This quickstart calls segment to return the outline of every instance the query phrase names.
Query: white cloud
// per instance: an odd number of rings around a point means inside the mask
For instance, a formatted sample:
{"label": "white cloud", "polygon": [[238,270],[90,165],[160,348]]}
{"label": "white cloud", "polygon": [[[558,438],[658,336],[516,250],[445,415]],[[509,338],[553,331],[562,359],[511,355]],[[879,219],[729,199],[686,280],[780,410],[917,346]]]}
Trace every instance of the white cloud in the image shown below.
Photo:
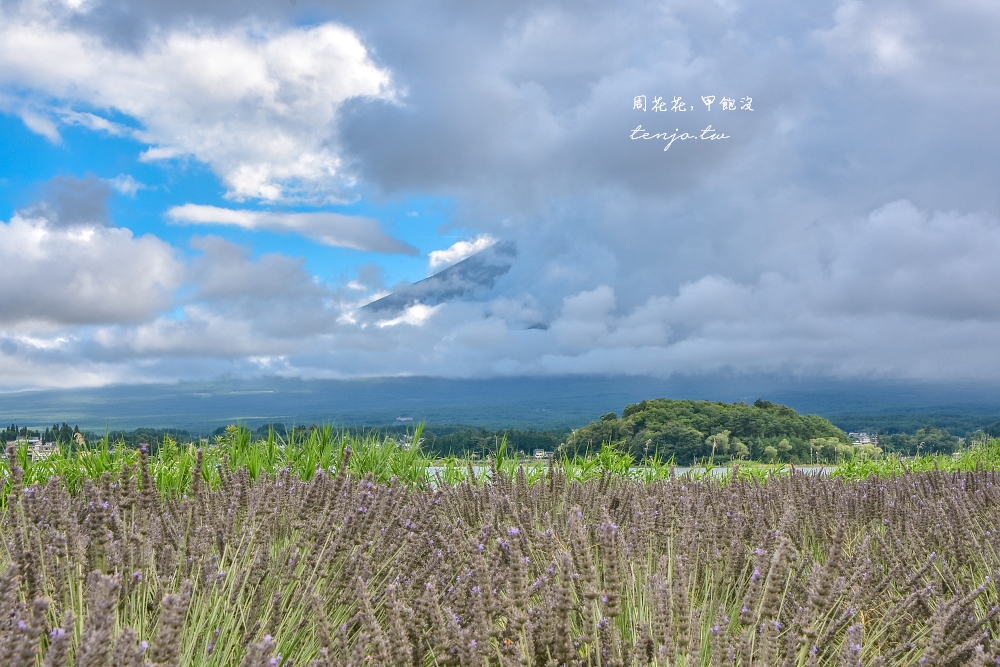
{"label": "white cloud", "polygon": [[120,193],[133,198],[137,192],[142,189],[149,187],[138,181],[128,174],[121,174],[107,181],[114,189]]}
{"label": "white cloud", "polygon": [[26,127],[33,132],[42,136],[52,143],[57,145],[62,143],[62,138],[55,123],[49,117],[24,108],[19,114]]}
{"label": "white cloud", "polygon": [[434,250],[429,255],[429,272],[452,265],[477,253],[495,244],[498,240],[488,234],[484,234],[467,241],[461,241],[457,242],[445,250]]}
{"label": "white cloud", "polygon": [[922,211],[908,200],[899,200],[878,208],[866,218],[833,233],[833,242],[837,249],[826,274],[810,288],[826,296],[825,305],[843,312],[895,312],[954,319],[975,318],[1000,320],[1000,293],[993,287],[1000,284],[1000,220],[989,215]]}
{"label": "white cloud", "polygon": [[80,126],[95,131],[102,132],[115,137],[130,137],[143,142],[155,141],[142,131],[107,119],[89,112],[78,112],[71,109],[54,109],[53,113],[58,120],[67,125]]}
{"label": "white cloud", "polygon": [[605,284],[590,291],[584,291],[564,299],[561,315],[551,324],[550,331],[562,342],[574,346],[585,346],[599,344],[608,335],[611,313],[615,307],[615,297],[614,290]]}
{"label": "white cloud", "polygon": [[253,230],[266,230],[285,233],[297,233],[329,246],[350,248],[358,250],[383,253],[416,255],[419,251],[412,246],[387,235],[378,221],[362,216],[352,216],[328,212],[300,213],[279,213],[241,209],[232,209],[190,203],[170,208],[166,215],[173,222],[179,224],[210,224],[231,225]]}
{"label": "white cloud", "polygon": [[414,326],[423,326],[443,305],[429,306],[422,304],[416,304],[405,309],[398,317],[378,322],[378,327],[389,327],[396,326],[400,324],[408,324]]}
{"label": "white cloud", "polygon": [[184,270],[167,243],[148,235],[137,238],[127,229],[109,228],[99,224],[84,224],[68,226],[53,225],[43,218],[29,218],[16,215],[8,222],[0,224],[0,264],[3,268],[3,278],[0,282],[0,322],[9,325],[31,322],[55,325],[137,321],[152,318],[172,303],[174,289],[180,284]]}
{"label": "white cloud", "polygon": [[[0,84],[26,90],[37,106],[55,97],[61,103],[47,112],[21,111],[26,126],[53,142],[60,141],[55,119],[116,135],[127,134],[154,144],[142,155],[147,161],[190,155],[208,164],[227,186],[230,197],[278,200],[300,197],[326,199],[335,194],[345,178],[336,143],[335,123],[340,105],[352,97],[394,98],[389,73],[375,65],[355,32],[335,23],[281,29],[250,24],[218,30],[191,27],[155,33],[135,52],[118,49],[61,23],[44,8],[27,4],[20,9],[0,8]],[[122,112],[142,124],[141,132],[90,113],[72,109],[77,105]]]}

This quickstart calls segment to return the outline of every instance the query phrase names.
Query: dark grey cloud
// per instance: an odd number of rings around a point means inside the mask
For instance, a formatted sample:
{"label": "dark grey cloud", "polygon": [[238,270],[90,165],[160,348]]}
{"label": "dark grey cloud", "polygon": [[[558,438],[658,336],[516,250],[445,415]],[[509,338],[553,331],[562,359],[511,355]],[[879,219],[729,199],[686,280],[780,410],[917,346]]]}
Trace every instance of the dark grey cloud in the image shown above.
{"label": "dark grey cloud", "polygon": [[44,184],[41,189],[41,201],[29,208],[29,212],[36,211],[45,215],[50,223],[66,226],[70,225],[89,224],[107,225],[110,221],[107,202],[112,194],[112,186],[106,181],[90,173],[81,178],[70,176],[56,176]]}
{"label": "dark grey cloud", "polygon": [[[983,151],[971,137],[957,143],[927,135],[935,120],[961,128],[952,98],[928,101],[898,77],[868,74],[868,65],[845,64],[820,37],[835,26],[836,5],[797,7],[781,18],[789,6],[748,4],[702,16],[686,6],[670,14],[640,3],[598,15],[582,30],[570,20],[551,20],[541,44],[531,43],[529,20],[499,23],[491,34],[477,26],[461,40],[448,34],[428,47],[398,27],[391,40],[396,53],[410,48],[393,71],[411,90],[404,107],[359,104],[343,130],[346,144],[356,152],[363,179],[392,191],[430,189],[459,198],[461,221],[519,240],[521,247],[536,249],[522,287],[540,291],[550,264],[571,265],[591,276],[588,288],[609,280],[604,275],[610,268],[624,298],[639,302],[655,292],[716,271],[747,280],[767,270],[790,270],[798,261],[812,261],[814,251],[806,227],[838,225],[905,196],[925,207],[967,210],[996,209],[987,164],[962,164]],[[753,94],[758,111],[724,127],[734,135],[729,145],[675,146],[671,154],[624,139],[635,118],[628,107],[633,93],[681,94],[689,102],[701,92]],[[587,31],[613,33],[622,25],[617,59],[593,47]],[[560,75],[523,64],[546,61],[572,64]],[[969,104],[980,123],[988,117],[981,90]],[[646,114],[642,120],[659,130],[674,120]],[[557,303],[569,285],[564,280],[552,285],[550,302]],[[551,56],[552,42],[568,44],[562,54]],[[567,88],[591,93],[574,99]],[[649,16],[639,28],[633,18]],[[763,9],[767,20],[752,18]],[[592,263],[603,252],[602,267]],[[450,52],[460,42],[464,53]]]}
{"label": "dark grey cloud", "polygon": [[253,259],[249,248],[238,246],[218,237],[195,237],[191,245],[203,253],[192,265],[191,278],[198,291],[189,298],[190,307],[196,310],[210,309],[212,318],[226,317],[235,322],[244,322],[255,332],[268,337],[300,338],[328,331],[340,312],[329,307],[333,296],[327,288],[313,280],[304,268],[304,260],[270,252]]}

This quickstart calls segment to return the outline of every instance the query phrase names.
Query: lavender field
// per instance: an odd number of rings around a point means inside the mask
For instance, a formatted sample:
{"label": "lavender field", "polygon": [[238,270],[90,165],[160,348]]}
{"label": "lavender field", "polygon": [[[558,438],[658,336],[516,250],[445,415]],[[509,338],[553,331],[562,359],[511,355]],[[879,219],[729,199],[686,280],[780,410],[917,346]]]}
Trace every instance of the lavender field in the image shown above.
{"label": "lavender field", "polygon": [[353,473],[349,447],[335,464],[305,479],[288,468],[253,475],[247,466],[217,465],[208,484],[204,456],[198,451],[184,494],[158,489],[148,456],[70,486],[60,475],[29,484],[12,450],[0,523],[4,546],[0,554],[0,665],[88,667],[414,665],[922,665],[995,664],[998,607],[996,533],[1000,520],[1000,474],[991,469],[911,472],[852,481],[805,474],[658,479],[644,482],[608,472],[577,482],[558,464],[529,478],[523,467],[493,467],[491,478],[424,486]]}

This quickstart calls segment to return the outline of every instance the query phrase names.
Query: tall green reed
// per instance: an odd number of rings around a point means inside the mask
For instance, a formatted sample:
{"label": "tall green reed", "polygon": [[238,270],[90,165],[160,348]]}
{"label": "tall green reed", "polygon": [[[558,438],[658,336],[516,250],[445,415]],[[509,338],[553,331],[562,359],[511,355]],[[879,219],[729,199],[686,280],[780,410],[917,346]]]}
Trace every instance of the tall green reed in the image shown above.
{"label": "tall green reed", "polygon": [[[331,427],[294,428],[282,436],[270,429],[266,437],[259,437],[243,424],[233,424],[210,445],[200,448],[192,444],[180,444],[170,436],[150,445],[149,472],[161,494],[182,495],[187,492],[199,456],[203,457],[203,480],[212,489],[220,483],[220,473],[246,469],[252,480],[287,469],[299,479],[309,481],[319,469],[335,475],[342,460],[347,462],[350,473],[388,483],[392,479],[421,488],[442,483],[452,485],[475,478],[488,479],[494,469],[511,479],[522,466],[529,485],[547,479],[549,465],[510,450],[505,437],[498,440],[492,451],[484,452],[484,459],[451,457],[434,460],[422,448],[423,425],[418,425],[414,433],[402,438],[384,437],[376,431],[359,432]],[[80,491],[87,480],[98,480],[105,474],[117,476],[130,467],[139,465],[142,457],[139,451],[111,441],[107,435],[86,447],[61,448],[42,460],[33,460],[27,444],[19,444],[15,453],[26,485],[37,484],[58,476],[73,494]],[[839,465],[831,474],[838,479],[858,480],[873,476],[889,478],[911,472],[939,470],[956,472],[1000,467],[1000,440],[983,441],[952,456],[928,454],[910,458],[888,455],[877,458],[854,458]],[[604,442],[596,452],[570,457],[557,452],[556,461],[570,481],[610,478],[648,482],[667,479],[677,473],[672,459],[663,459],[657,454],[639,461],[616,443]],[[719,471],[711,463],[686,471],[687,478],[742,476],[762,481],[773,475],[787,475],[793,467],[734,461]],[[0,508],[10,487],[8,465],[0,460]]]}

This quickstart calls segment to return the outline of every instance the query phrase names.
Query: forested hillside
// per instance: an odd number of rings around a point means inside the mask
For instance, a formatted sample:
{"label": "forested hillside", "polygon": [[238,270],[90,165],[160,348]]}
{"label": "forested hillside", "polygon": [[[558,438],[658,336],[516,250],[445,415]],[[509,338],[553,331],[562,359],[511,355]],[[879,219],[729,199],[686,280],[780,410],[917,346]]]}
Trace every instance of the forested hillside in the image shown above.
{"label": "forested hillside", "polygon": [[596,450],[605,442],[622,443],[639,459],[655,455],[668,460],[672,455],[678,464],[689,464],[696,458],[700,460],[712,457],[717,461],[739,458],[800,462],[837,460],[850,446],[846,435],[826,419],[816,415],[802,415],[787,407],[759,399],[753,404],[682,400],[656,399],[626,406],[620,419],[615,413],[607,413],[600,420],[573,432],[565,442],[569,454]]}

